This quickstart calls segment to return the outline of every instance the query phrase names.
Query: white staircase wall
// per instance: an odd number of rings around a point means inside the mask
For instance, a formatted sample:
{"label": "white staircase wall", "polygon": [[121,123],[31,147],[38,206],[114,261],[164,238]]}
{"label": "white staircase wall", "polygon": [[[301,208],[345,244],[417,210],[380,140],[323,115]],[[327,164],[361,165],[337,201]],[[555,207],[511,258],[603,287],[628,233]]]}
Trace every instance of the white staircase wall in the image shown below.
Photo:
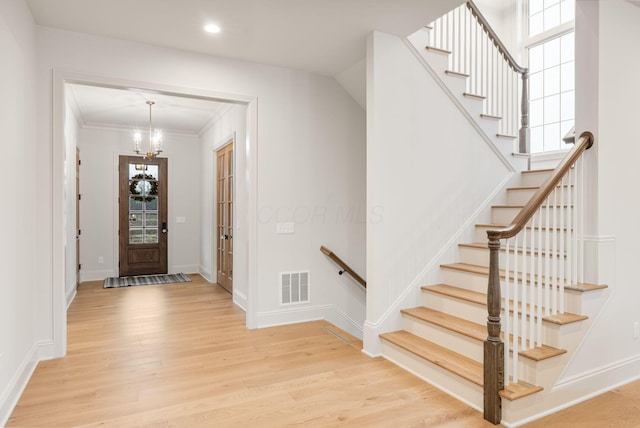
{"label": "white staircase wall", "polygon": [[399,309],[419,305],[421,298],[419,285],[439,280],[441,262],[454,260],[457,242],[465,230],[471,230],[475,217],[486,207],[493,196],[513,174],[513,168],[497,152],[469,116],[430,73],[428,67],[399,37],[375,31],[370,37],[368,49],[367,80],[367,209],[368,214],[367,237],[367,320],[365,324],[365,352],[376,356],[380,353],[378,333],[402,328]]}

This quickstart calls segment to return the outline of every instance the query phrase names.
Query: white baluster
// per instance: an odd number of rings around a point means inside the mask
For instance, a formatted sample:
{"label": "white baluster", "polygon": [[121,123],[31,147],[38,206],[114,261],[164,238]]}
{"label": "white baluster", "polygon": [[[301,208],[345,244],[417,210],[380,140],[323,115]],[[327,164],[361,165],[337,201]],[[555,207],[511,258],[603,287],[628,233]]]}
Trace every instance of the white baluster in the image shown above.
{"label": "white baluster", "polygon": [[[521,335],[522,339],[521,346],[522,349],[527,349],[527,263],[526,254],[527,232],[527,228],[525,227],[521,231],[522,237],[522,245],[521,249],[522,253],[522,277],[521,300],[521,312],[522,316],[521,325]],[[516,257],[518,256],[517,249],[516,250]]]}
{"label": "white baluster", "polygon": [[542,293],[544,281],[543,263],[542,236],[542,209],[540,208],[535,215],[538,219],[538,234],[537,232],[538,240],[538,266],[537,297],[537,316],[536,320],[537,326],[537,346],[542,346],[542,322],[543,310]]}
{"label": "white baluster", "polygon": [[548,196],[545,202],[545,241],[546,258],[545,256],[545,293],[545,315],[550,315],[550,288],[552,283],[551,272],[551,261],[552,253],[551,249],[550,206],[550,199]]}
{"label": "white baluster", "polygon": [[559,277],[558,300],[558,311],[560,314],[564,314],[564,300],[565,272],[565,241],[566,237],[565,226],[565,216],[570,212],[568,207],[565,207],[564,188],[564,176],[561,180],[559,190],[557,187],[556,192],[560,192],[560,216],[559,253],[557,257],[559,268]]}
{"label": "white baluster", "polygon": [[529,326],[529,348],[532,349],[535,347],[535,299],[535,289],[537,285],[537,275],[534,275],[535,269],[535,232],[534,234],[535,226],[535,216],[533,216],[530,223],[531,228],[530,237],[530,243],[529,254],[530,266],[529,273],[530,271],[529,291],[529,301],[530,307],[528,324]]}
{"label": "white baluster", "polygon": [[558,222],[557,215],[558,211],[557,202],[557,191],[552,191],[554,192],[550,195],[550,199],[553,199],[552,214],[552,224],[553,234],[552,245],[553,249],[552,254],[552,289],[551,287],[552,295],[552,303],[551,301],[552,308],[551,313],[554,315],[558,313],[557,283],[558,277],[558,266],[557,262],[558,258]]}
{"label": "white baluster", "polygon": [[[514,257],[514,266],[513,270],[514,276],[513,301],[513,350],[512,354],[513,360],[513,365],[512,369],[513,375],[513,382],[518,383],[518,356],[519,348],[518,343],[519,339],[518,304],[519,299],[518,286],[518,257]],[[514,238],[514,251],[517,252],[518,246],[518,234]]]}

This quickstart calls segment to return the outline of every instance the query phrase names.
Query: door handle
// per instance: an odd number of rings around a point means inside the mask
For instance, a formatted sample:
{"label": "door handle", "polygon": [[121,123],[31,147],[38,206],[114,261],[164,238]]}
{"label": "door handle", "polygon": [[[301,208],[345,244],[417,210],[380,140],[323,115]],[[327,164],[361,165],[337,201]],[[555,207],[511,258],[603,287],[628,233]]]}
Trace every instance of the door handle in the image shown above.
{"label": "door handle", "polygon": [[167,224],[168,223],[164,222],[162,224],[162,230],[161,230],[163,234],[166,234],[168,230],[167,228]]}

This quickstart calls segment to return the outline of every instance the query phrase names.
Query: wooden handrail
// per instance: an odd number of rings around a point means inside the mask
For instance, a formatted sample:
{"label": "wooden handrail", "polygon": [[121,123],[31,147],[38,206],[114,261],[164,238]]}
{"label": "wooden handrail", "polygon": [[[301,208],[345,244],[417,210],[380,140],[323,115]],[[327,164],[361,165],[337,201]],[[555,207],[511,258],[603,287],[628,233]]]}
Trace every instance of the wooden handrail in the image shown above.
{"label": "wooden handrail", "polygon": [[471,13],[476,19],[496,48],[514,71],[521,74],[522,78],[521,113],[521,126],[519,132],[519,140],[518,149],[520,153],[530,153],[529,116],[529,73],[528,68],[520,66],[515,60],[486,19],[472,0],[467,0],[466,5]]}
{"label": "wooden handrail", "polygon": [[582,153],[592,147],[594,140],[593,133],[587,131],[582,133],[578,141],[566,156],[555,169],[553,173],[542,185],[535,193],[527,204],[514,219],[510,225],[501,229],[487,231],[488,239],[491,240],[508,239],[518,234],[525,226],[540,207],[545,199],[549,196]]}
{"label": "wooden handrail", "polygon": [[522,74],[528,73],[528,69],[517,64],[517,63],[506,47],[480,11],[473,1],[468,0],[466,4],[470,11],[476,18],[496,47],[514,70]]}
{"label": "wooden handrail", "polygon": [[338,273],[341,275],[345,272],[348,273],[359,283],[366,289],[366,281],[352,269],[341,259],[330,250],[324,246],[320,246],[320,251],[340,266],[343,270]]}

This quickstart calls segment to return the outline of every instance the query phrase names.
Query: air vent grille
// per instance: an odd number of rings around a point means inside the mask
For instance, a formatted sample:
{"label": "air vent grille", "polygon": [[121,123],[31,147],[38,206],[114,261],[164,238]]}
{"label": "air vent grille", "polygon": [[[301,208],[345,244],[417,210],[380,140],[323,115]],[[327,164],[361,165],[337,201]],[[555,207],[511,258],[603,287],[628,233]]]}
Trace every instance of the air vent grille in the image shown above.
{"label": "air vent grille", "polygon": [[309,271],[302,271],[300,272],[286,272],[280,273],[281,304],[285,305],[301,303],[306,303],[310,301],[310,292]]}

